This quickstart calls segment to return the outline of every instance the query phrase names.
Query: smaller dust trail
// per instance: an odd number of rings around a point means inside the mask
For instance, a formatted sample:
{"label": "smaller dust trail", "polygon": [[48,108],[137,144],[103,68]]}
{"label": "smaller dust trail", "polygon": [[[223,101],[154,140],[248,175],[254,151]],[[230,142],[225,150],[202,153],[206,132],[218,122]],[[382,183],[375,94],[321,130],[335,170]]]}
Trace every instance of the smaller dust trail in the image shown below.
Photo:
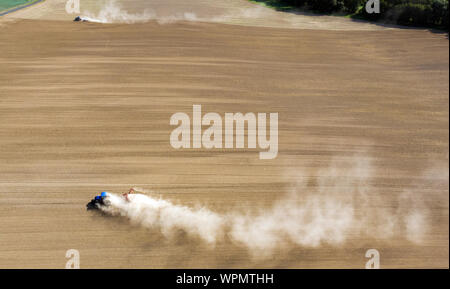
{"label": "smaller dust trail", "polygon": [[235,13],[230,13],[212,17],[198,17],[196,13],[191,12],[175,13],[174,15],[164,16],[157,15],[152,9],[144,9],[142,13],[130,13],[123,9],[122,5],[115,0],[110,0],[105,4],[97,14],[85,11],[83,16],[81,16],[82,19],[90,22],[107,23],[125,23],[129,24],[146,22],[151,21],[156,21],[160,24],[168,24],[180,21],[197,22],[226,22],[236,18],[258,18],[262,16],[265,11],[263,7],[247,8],[238,9]]}
{"label": "smaller dust trail", "polygon": [[132,223],[141,225],[148,228],[159,228],[165,237],[171,237],[175,230],[182,229],[190,235],[199,237],[209,244],[214,244],[223,232],[224,218],[221,216],[205,208],[195,210],[185,206],[176,205],[168,201],[160,199],[156,199],[142,194],[132,194],[128,195],[128,201],[121,197],[113,194],[108,194],[108,198],[109,206],[101,207],[102,210],[112,215],[120,215],[129,218]]}

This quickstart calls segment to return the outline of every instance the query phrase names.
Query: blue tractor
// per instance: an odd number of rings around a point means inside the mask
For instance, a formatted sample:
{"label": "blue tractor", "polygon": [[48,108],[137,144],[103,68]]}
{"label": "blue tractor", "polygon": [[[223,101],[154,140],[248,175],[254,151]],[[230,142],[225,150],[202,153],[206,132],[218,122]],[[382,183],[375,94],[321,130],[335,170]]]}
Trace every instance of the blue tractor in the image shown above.
{"label": "blue tractor", "polygon": [[105,205],[104,201],[107,196],[107,194],[106,192],[102,192],[100,195],[96,196],[86,205],[88,211],[89,210],[98,210],[99,208],[99,206],[101,206]]}

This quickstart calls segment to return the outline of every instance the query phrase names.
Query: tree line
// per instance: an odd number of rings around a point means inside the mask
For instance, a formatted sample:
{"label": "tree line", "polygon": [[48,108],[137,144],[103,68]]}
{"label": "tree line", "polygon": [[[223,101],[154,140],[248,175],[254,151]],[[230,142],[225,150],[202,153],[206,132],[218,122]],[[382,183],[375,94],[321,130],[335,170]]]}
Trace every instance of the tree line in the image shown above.
{"label": "tree line", "polygon": [[302,8],[320,13],[326,13],[343,12],[355,18],[370,20],[409,26],[418,26],[444,29],[448,30],[449,11],[448,0],[379,0],[380,4],[380,13],[367,13],[365,6],[367,0],[252,0],[255,2],[263,2],[270,6],[272,6],[282,10],[292,8]]}

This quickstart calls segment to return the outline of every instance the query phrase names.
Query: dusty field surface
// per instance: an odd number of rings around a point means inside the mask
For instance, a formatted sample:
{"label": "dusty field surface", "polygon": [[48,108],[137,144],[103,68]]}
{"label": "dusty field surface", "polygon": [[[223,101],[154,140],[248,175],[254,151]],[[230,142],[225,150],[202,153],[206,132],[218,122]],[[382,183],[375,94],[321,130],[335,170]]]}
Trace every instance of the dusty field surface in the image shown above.
{"label": "dusty field surface", "polygon": [[[65,268],[67,249],[80,250],[82,268],[247,268],[365,268],[365,251],[374,247],[381,253],[381,268],[448,267],[448,213],[449,63],[447,35],[421,30],[394,29],[341,31],[290,29],[181,21],[162,25],[155,22],[128,24],[73,23],[62,19],[45,20],[43,9],[36,7],[22,12],[42,19],[16,19],[2,22],[0,36],[0,268]],[[343,239],[336,243],[325,235],[318,244],[307,241],[297,244],[288,240],[289,228],[284,230],[271,254],[261,257],[253,245],[237,242],[227,234],[212,247],[180,230],[168,238],[156,227],[150,229],[131,224],[126,218],[105,216],[85,211],[85,204],[99,191],[123,192],[132,186],[154,191],[150,195],[193,208],[202,206],[220,214],[240,213],[255,216],[272,212],[276,202],[291,202],[306,210],[349,212],[350,225],[337,232]],[[170,116],[177,111],[192,114],[192,104],[201,104],[204,112],[279,112],[279,151],[276,160],[260,160],[256,149],[222,150],[191,149],[175,150],[170,146],[169,137],[174,127],[169,125]],[[324,222],[309,223],[314,217],[303,219],[307,235],[322,229],[330,230]],[[268,236],[263,223],[251,227],[258,239]],[[363,220],[364,224],[356,229],[356,220]]]}

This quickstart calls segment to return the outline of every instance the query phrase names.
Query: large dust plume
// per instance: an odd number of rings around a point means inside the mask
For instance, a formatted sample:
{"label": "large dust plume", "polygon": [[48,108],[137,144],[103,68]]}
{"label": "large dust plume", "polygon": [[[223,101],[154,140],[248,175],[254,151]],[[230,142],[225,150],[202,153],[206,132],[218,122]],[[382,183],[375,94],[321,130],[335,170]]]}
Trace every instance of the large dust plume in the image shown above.
{"label": "large dust plume", "polygon": [[356,158],[346,166],[341,163],[331,165],[325,169],[319,169],[312,174],[298,171],[290,175],[297,181],[291,189],[269,207],[262,207],[256,211],[243,211],[236,208],[225,213],[218,213],[206,207],[193,208],[177,204],[151,195],[139,194],[128,195],[128,200],[114,194],[108,194],[111,206],[101,207],[107,214],[126,216],[131,222],[148,228],[159,229],[164,236],[170,239],[177,230],[182,230],[190,236],[197,237],[213,247],[217,242],[231,242],[237,245],[246,247],[253,256],[270,257],[276,250],[294,246],[305,247],[317,247],[323,245],[339,246],[357,236],[377,239],[400,239],[419,244],[425,240],[431,225],[430,213],[421,194],[413,189],[403,191],[395,195],[378,191],[372,185],[373,168],[369,158]]}

